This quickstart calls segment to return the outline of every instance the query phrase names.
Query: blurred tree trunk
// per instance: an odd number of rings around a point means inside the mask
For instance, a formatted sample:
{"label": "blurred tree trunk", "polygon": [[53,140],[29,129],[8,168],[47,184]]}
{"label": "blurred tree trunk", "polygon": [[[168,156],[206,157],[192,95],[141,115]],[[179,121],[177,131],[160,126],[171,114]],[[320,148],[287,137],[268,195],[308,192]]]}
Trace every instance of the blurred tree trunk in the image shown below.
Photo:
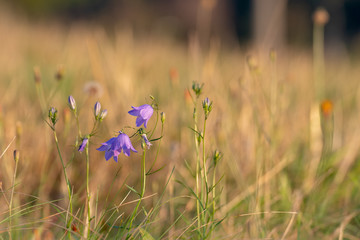
{"label": "blurred tree trunk", "polygon": [[253,36],[255,47],[262,52],[268,53],[271,48],[280,49],[284,47],[285,41],[286,20],[287,0],[253,0]]}

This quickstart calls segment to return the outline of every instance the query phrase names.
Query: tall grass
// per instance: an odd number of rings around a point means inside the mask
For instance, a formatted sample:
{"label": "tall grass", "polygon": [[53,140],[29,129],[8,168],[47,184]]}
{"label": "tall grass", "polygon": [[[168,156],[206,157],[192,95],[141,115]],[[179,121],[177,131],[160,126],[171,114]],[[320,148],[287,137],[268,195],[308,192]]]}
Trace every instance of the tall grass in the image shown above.
{"label": "tall grass", "polygon": [[[110,34],[100,26],[79,23],[66,28],[53,23],[43,24],[32,24],[5,14],[0,16],[0,31],[9,33],[0,46],[0,95],[0,144],[2,153],[0,160],[0,232],[3,239],[87,238],[94,239],[134,238],[159,239],[357,239],[360,233],[359,156],[360,143],[359,114],[358,61],[346,59],[324,59],[319,62],[324,83],[314,85],[312,51],[288,49],[286,57],[274,50],[263,59],[249,54],[237,46],[228,47],[214,39],[205,50],[195,37],[186,45],[165,36],[138,36],[130,28],[117,30]],[[104,152],[95,151],[104,142],[121,130],[137,134],[130,139],[138,153],[131,153],[130,157],[119,155],[118,162],[104,160]],[[152,145],[148,150],[135,125],[135,119],[127,113],[132,107],[151,102],[149,95],[153,95],[159,110],[166,113],[166,120],[161,121],[160,111],[149,120],[147,135]],[[94,118],[93,107],[97,100],[108,109],[108,115],[93,133]],[[54,132],[44,121],[51,105],[57,108],[56,137],[58,145],[54,144]],[[68,105],[68,95],[76,96],[77,113],[72,115]],[[22,123],[21,142],[12,142],[17,132],[17,122]],[[91,135],[85,149],[88,157],[78,151],[85,137]],[[20,160],[14,162],[13,149],[21,153]],[[211,113],[205,112],[208,105],[212,106]],[[197,97],[196,88],[201,88],[201,93]],[[327,94],[315,96],[318,91]]]}

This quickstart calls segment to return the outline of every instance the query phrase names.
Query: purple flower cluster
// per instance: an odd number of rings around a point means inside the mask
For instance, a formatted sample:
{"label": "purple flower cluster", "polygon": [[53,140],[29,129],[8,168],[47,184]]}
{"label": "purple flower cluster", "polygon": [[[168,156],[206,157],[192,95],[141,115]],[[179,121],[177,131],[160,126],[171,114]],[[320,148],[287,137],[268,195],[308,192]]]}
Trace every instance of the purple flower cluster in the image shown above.
{"label": "purple flower cluster", "polygon": [[[118,136],[112,138],[106,142],[100,147],[96,149],[100,151],[105,151],[105,159],[108,160],[113,157],[116,163],[118,160],[118,155],[123,151],[126,156],[130,156],[130,150],[136,153],[137,152],[133,146],[128,135],[120,131]],[[145,129],[149,120],[153,114],[154,111],[151,105],[146,104],[138,107],[131,107],[134,109],[128,112],[131,116],[137,116],[136,123],[137,128],[143,124],[144,124]],[[150,148],[151,144],[144,133],[142,136],[144,140],[147,147]],[[97,111],[95,107],[95,116]]]}

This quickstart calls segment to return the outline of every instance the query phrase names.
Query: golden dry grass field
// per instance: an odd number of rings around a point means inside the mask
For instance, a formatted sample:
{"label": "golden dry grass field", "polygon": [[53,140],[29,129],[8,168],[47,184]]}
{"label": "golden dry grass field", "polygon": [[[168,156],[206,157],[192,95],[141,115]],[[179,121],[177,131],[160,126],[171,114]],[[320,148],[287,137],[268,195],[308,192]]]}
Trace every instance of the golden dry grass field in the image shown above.
{"label": "golden dry grass field", "polygon": [[[209,41],[209,46],[204,48],[194,36],[186,43],[180,43],[170,37],[153,35],[145,36],[135,34],[130,27],[118,29],[110,34],[100,26],[79,22],[68,27],[55,23],[30,23],[6,13],[0,15],[0,145],[2,154],[0,160],[0,239],[80,239],[85,236],[95,239],[133,238],[142,239],[360,239],[360,166],[359,161],[360,139],[359,83],[360,71],[359,62],[347,58],[325,59],[324,83],[317,89],[311,50],[287,49],[281,52],[260,52],[240,46],[229,46],[215,38]],[[131,153],[130,158],[120,153],[118,162],[105,160],[104,153],[95,149],[126,126],[134,127],[135,118],[127,113],[134,106],[152,103],[150,95],[155,98],[161,112],[166,112],[163,135],[146,153],[146,170],[157,157],[154,169],[162,170],[146,176],[146,190],[133,224],[128,222],[139,198],[130,188],[141,189],[141,138],[131,138],[137,153]],[[75,144],[78,133],[75,119],[67,104],[69,94],[76,99],[82,135],[90,133],[93,123],[93,106],[97,100],[109,113],[89,142],[91,224],[87,223],[86,170],[85,153],[78,152]],[[61,153],[72,188],[73,219],[71,230],[66,228],[69,217],[68,190],[52,130],[46,123],[50,106],[58,110],[58,121],[55,128]],[[196,170],[197,158],[201,159],[200,181],[204,185],[203,159],[208,170],[209,184],[208,192],[197,198]],[[204,137],[204,116],[202,102],[207,96],[212,102],[212,110],[206,122],[206,134]],[[189,94],[196,98],[192,88],[193,82],[204,83],[202,92],[195,106]],[[215,167],[213,163],[215,149],[220,151],[222,156]],[[16,174],[13,153],[15,149],[20,153]],[[152,139],[161,137],[160,119]],[[156,123],[156,112],[149,122],[149,129],[153,129]],[[193,115],[194,105],[197,109],[197,133],[195,128]],[[209,204],[198,214],[199,202],[204,203]],[[198,149],[195,138],[201,134],[206,140],[201,139]],[[86,235],[89,226],[91,235]],[[125,128],[129,135],[133,131]]]}

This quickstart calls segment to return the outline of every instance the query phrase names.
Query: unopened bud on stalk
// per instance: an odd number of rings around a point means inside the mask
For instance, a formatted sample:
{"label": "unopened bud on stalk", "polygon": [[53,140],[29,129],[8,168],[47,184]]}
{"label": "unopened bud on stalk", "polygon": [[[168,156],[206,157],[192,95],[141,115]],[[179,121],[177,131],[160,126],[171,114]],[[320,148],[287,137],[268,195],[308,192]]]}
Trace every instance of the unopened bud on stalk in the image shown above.
{"label": "unopened bud on stalk", "polygon": [[201,95],[203,86],[205,84],[201,84],[201,86],[199,83],[195,82],[193,82],[192,89],[194,92],[197,98]]}
{"label": "unopened bud on stalk", "polygon": [[19,160],[20,154],[19,150],[14,150],[14,154],[13,152],[14,156],[15,163],[16,162]]}
{"label": "unopened bud on stalk", "polygon": [[146,146],[149,150],[152,145],[148,139],[145,133],[141,135],[143,139],[142,144],[142,145],[143,150]]}
{"label": "unopened bud on stalk", "polygon": [[94,115],[96,120],[100,119],[99,118],[100,113],[101,109],[101,105],[100,102],[97,101],[94,106]]}
{"label": "unopened bud on stalk", "polygon": [[207,98],[206,97],[202,104],[203,105],[203,109],[205,114],[205,119],[207,119],[212,109],[212,101],[211,101]]}
{"label": "unopened bud on stalk", "polygon": [[200,132],[197,137],[197,141],[199,145],[201,142],[202,137],[203,133],[201,132]]}
{"label": "unopened bud on stalk", "polygon": [[105,108],[101,113],[99,117],[99,121],[101,121],[107,116],[108,112]]}
{"label": "unopened bud on stalk", "polygon": [[49,110],[48,116],[52,124],[55,125],[57,121],[57,109],[56,109],[53,107],[52,106]]}
{"label": "unopened bud on stalk", "polygon": [[161,112],[160,115],[161,121],[163,125],[164,123],[166,118],[166,114],[163,112]]}
{"label": "unopened bud on stalk", "polygon": [[68,98],[68,100],[69,108],[73,111],[77,110],[76,109],[76,103],[74,98],[72,98],[74,97],[70,95]]}
{"label": "unopened bud on stalk", "polygon": [[214,166],[216,166],[221,158],[222,158],[222,153],[220,151],[216,150],[215,149],[213,156],[213,160]]}

